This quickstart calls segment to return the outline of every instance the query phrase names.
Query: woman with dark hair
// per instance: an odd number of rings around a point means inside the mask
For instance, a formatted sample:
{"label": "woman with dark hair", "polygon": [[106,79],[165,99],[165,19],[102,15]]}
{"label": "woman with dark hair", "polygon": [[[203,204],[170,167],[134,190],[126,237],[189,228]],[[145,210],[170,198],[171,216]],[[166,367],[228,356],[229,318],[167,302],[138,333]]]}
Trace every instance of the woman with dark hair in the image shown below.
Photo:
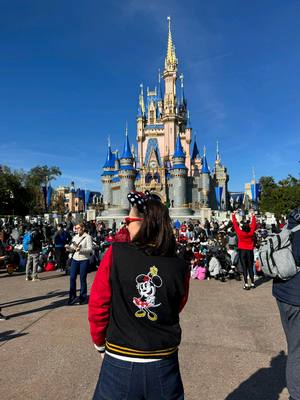
{"label": "woman with dark hair", "polygon": [[[251,224],[247,222],[244,222],[239,225],[236,219],[236,210],[232,215],[232,220],[234,229],[238,237],[238,249],[240,261],[243,270],[244,284],[244,289],[248,290],[251,288],[255,288],[254,279],[254,272],[253,268],[254,262],[254,255],[253,251],[254,247],[254,237],[256,226],[256,219],[253,213],[252,216]],[[248,273],[251,281],[251,286],[248,285]]]}
{"label": "woman with dark hair", "polygon": [[187,300],[190,273],[186,262],[176,257],[175,240],[167,208],[156,198],[132,191],[128,196],[132,207],[125,221],[132,242],[124,243],[116,242],[112,244],[106,253],[97,272],[91,291],[89,302],[89,318],[91,335],[96,349],[101,353],[103,360],[101,371],[93,399],[97,400],[126,398],[131,400],[148,399],[184,399],[183,387],[178,364],[178,349],[181,339],[181,330],[179,322],[179,314]]}

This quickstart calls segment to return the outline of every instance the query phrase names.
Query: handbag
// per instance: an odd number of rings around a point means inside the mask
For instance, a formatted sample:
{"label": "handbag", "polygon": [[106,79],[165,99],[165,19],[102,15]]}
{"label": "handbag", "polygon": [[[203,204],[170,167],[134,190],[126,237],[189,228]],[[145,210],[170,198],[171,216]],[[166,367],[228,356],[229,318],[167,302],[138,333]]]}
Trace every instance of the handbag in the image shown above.
{"label": "handbag", "polygon": [[[70,251],[71,257],[69,257],[70,262],[71,262],[76,251],[72,249],[72,251]],[[76,243],[72,241],[71,244],[75,244],[76,246],[80,246],[78,245],[84,240],[86,236],[85,236],[77,243]]]}

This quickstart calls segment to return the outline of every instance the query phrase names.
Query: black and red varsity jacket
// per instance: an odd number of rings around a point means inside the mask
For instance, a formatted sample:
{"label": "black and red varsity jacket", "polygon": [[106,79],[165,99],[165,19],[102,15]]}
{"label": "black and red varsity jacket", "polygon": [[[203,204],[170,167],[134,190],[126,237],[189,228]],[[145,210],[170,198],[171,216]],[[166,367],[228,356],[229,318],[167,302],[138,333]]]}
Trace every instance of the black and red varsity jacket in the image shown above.
{"label": "black and red varsity jacket", "polygon": [[142,250],[132,243],[113,243],[106,253],[96,274],[91,290],[89,302],[89,319],[91,336],[96,345],[101,346],[105,344],[107,351],[118,355],[137,358],[164,358],[176,352],[181,340],[181,330],[179,322],[179,314],[186,302],[188,297],[190,271],[185,261],[177,257],[149,256]]}

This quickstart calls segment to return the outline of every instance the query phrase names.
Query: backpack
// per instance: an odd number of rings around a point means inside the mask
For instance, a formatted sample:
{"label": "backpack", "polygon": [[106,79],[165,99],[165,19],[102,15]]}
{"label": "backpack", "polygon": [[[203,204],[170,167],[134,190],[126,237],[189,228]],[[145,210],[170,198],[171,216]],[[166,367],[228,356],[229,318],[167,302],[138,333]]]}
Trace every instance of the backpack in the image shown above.
{"label": "backpack", "polygon": [[283,280],[287,280],[294,276],[300,269],[296,264],[292,251],[292,237],[293,233],[300,230],[300,224],[290,230],[284,227],[280,234],[275,234],[266,238],[263,243],[259,251],[259,258],[261,269],[265,275],[274,278],[279,278]]}
{"label": "backpack", "polygon": [[23,238],[23,248],[25,252],[32,251],[33,247],[32,236],[31,237],[31,232],[26,232]]}

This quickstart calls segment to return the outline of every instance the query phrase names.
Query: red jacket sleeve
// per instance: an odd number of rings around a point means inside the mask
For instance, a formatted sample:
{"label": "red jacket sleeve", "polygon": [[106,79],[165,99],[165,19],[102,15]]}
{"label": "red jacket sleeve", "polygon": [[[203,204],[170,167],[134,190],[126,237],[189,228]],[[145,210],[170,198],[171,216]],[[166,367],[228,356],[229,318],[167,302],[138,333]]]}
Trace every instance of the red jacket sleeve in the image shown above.
{"label": "red jacket sleeve", "polygon": [[91,290],[88,306],[88,316],[91,336],[93,341],[96,345],[101,346],[105,344],[106,332],[108,326],[110,314],[111,298],[110,273],[112,265],[112,246],[110,246],[104,256],[97,271]]}
{"label": "red jacket sleeve", "polygon": [[239,234],[241,230],[237,222],[235,213],[233,213],[232,216],[232,220],[235,232],[238,234]]}
{"label": "red jacket sleeve", "polygon": [[256,219],[254,215],[253,214],[252,218],[250,230],[250,234],[253,235],[256,229]]}
{"label": "red jacket sleeve", "polygon": [[189,289],[190,275],[190,271],[188,271],[185,277],[184,285],[185,291],[180,303],[179,310],[179,312],[181,312],[187,302],[189,293]]}

